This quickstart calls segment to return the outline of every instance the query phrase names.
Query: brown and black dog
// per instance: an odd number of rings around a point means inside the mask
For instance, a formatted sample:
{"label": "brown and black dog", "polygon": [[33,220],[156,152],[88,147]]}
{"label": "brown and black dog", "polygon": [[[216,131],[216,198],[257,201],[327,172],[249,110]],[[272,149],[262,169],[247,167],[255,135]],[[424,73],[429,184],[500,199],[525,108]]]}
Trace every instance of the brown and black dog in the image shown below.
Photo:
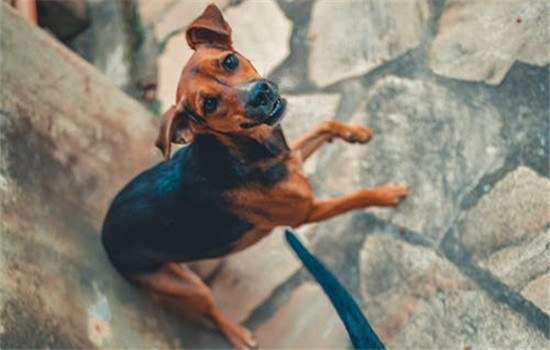
{"label": "brown and black dog", "polygon": [[[371,137],[371,131],[365,127],[345,125],[334,121],[325,121],[288,146],[279,124],[285,109],[286,101],[280,97],[276,83],[261,78],[250,62],[232,48],[231,29],[216,6],[211,4],[186,30],[187,43],[195,52],[183,69],[177,90],[176,103],[163,115],[157,143],[166,160],[136,177],[116,196],[108,212],[103,226],[102,241],[110,259],[121,273],[145,289],[168,298],[179,298],[183,304],[212,321],[236,348],[256,347],[256,343],[250,331],[226,318],[218,309],[208,287],[183,263],[208,258],[218,257],[239,251],[265,237],[275,228],[283,225],[295,227],[308,223],[321,221],[352,210],[373,206],[396,206],[407,194],[406,187],[396,184],[387,184],[377,188],[365,189],[343,197],[325,200],[316,199],[309,181],[302,171],[302,163],[325,142],[338,138],[350,142],[367,143]],[[171,143],[187,144],[171,157]]]}

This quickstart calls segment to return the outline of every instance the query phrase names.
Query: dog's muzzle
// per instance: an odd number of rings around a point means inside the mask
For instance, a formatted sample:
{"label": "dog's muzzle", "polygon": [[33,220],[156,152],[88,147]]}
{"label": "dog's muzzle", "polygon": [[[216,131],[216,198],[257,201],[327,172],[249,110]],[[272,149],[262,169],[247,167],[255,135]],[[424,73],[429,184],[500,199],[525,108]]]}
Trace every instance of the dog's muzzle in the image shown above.
{"label": "dog's muzzle", "polygon": [[244,127],[251,127],[255,125],[262,124],[274,125],[281,120],[286,106],[286,101],[279,96],[277,84],[263,78],[246,83],[244,87],[241,99],[244,106],[245,114],[248,118],[252,119],[253,123],[247,123]]}

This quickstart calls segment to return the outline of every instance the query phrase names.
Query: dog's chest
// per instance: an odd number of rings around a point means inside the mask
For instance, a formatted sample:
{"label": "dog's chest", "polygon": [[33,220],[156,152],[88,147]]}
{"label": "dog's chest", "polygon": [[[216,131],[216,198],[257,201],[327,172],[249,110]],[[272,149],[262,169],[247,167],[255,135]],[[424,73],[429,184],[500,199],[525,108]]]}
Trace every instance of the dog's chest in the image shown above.
{"label": "dog's chest", "polygon": [[285,164],[287,172],[287,176],[282,180],[271,186],[264,186],[257,184],[229,191],[227,195],[231,208],[232,212],[244,220],[252,224],[256,229],[263,230],[270,230],[277,226],[285,225],[296,226],[303,222],[307,217],[312,206],[313,192],[309,179],[305,175],[302,170],[302,163],[296,155],[292,153]]}

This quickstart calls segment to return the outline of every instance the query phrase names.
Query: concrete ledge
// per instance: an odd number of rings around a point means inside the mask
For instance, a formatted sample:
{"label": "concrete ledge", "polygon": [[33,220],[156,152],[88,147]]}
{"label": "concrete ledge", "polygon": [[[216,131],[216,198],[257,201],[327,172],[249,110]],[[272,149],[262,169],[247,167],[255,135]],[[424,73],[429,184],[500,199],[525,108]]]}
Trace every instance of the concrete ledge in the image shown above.
{"label": "concrete ledge", "polygon": [[145,109],[122,93],[104,77],[42,30],[30,26],[1,1],[0,6],[0,116],[1,138],[0,181],[1,214],[0,315],[0,334],[3,348],[170,348],[203,346],[201,339],[212,342],[212,333],[199,331],[166,314],[122,279],[109,264],[100,245],[99,230],[103,216],[110,201],[123,184],[143,169],[160,160],[160,153],[152,146],[156,135],[156,120]]}

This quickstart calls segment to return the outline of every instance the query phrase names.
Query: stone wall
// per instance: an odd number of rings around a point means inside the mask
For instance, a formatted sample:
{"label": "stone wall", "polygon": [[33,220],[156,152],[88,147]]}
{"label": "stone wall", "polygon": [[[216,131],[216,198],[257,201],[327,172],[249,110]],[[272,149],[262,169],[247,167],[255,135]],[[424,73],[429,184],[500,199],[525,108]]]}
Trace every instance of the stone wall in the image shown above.
{"label": "stone wall", "polygon": [[[278,83],[290,103],[283,125],[289,141],[326,118],[368,126],[374,130],[374,138],[366,147],[335,142],[324,146],[305,166],[319,197],[331,197],[392,181],[405,182],[410,188],[409,199],[396,209],[367,209],[299,229],[300,235],[351,291],[388,348],[547,348],[549,343],[550,275],[549,64],[548,3],[532,1],[496,2],[413,0],[404,2],[337,2],[305,0],[217,1],[234,31],[234,48],[249,57],[261,72]],[[157,307],[126,284],[107,263],[97,240],[101,217],[111,197],[129,177],[159,158],[151,145],[155,132],[151,117],[90,68],[44,34],[31,29],[2,7],[2,209],[2,293],[2,338],[6,347],[227,347],[222,337]],[[329,303],[285,245],[279,231],[261,243],[222,262],[209,262],[195,267],[211,277],[213,292],[228,315],[255,330],[262,347],[349,348],[346,333]],[[179,73],[190,53],[181,30],[203,10],[206,2],[137,1],[142,23],[151,29],[164,50],[158,56],[158,96],[164,106],[171,105]],[[41,56],[31,55],[40,47]]]}

